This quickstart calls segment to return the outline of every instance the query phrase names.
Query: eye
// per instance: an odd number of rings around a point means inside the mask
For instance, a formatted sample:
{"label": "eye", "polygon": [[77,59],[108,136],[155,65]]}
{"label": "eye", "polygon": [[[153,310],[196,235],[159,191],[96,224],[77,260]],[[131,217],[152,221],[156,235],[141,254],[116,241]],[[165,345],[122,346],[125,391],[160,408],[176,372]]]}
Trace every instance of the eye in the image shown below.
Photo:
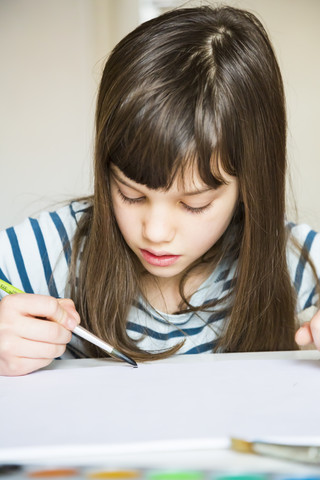
{"label": "eye", "polygon": [[122,193],[120,189],[118,189],[118,193],[121,199],[124,203],[131,204],[141,203],[145,198],[146,197],[131,198],[126,196]]}
{"label": "eye", "polygon": [[212,202],[211,202],[208,204],[201,207],[192,207],[188,205],[183,202],[180,203],[184,206],[182,207],[189,212],[194,214],[198,214],[202,213],[208,209],[209,209],[212,204]]}

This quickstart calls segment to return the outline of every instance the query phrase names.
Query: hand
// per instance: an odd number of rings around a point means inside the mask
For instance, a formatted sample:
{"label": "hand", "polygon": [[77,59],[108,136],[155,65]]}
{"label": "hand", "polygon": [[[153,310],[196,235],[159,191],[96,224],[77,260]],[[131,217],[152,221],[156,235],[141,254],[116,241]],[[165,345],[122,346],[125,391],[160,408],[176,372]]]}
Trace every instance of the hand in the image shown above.
{"label": "hand", "polygon": [[320,311],[318,311],[309,322],[306,322],[300,327],[296,333],[295,338],[296,343],[300,346],[306,346],[314,344],[317,349],[320,350]]}
{"label": "hand", "polygon": [[0,375],[6,375],[10,376],[27,374],[50,364],[54,358],[61,356],[66,348],[66,344],[70,341],[72,336],[71,332],[80,322],[80,318],[75,308],[73,301],[69,299],[58,299],[48,296],[32,294],[16,294],[5,296],[0,302]]}

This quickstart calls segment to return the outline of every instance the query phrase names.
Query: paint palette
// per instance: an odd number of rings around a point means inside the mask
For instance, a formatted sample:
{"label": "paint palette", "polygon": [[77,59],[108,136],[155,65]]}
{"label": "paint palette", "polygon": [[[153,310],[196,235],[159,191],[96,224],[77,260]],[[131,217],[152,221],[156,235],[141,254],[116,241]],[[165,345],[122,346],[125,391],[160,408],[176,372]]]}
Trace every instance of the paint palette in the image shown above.
{"label": "paint palette", "polygon": [[59,468],[20,466],[0,466],[0,478],[11,480],[31,480],[33,479],[46,480],[50,479],[55,480],[118,480],[320,480],[320,475],[302,475],[290,474],[246,473],[237,473],[197,470],[176,470],[154,469],[128,469],[114,470],[90,467],[72,468]]}

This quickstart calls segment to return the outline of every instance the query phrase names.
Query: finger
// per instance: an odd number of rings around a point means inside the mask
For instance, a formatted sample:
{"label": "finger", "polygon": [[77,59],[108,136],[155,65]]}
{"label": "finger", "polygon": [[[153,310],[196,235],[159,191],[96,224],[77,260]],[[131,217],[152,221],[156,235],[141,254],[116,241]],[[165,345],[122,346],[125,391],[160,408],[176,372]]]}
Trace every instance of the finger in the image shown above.
{"label": "finger", "polygon": [[18,338],[13,336],[8,336],[5,341],[1,342],[0,350],[0,354],[1,358],[9,360],[15,357],[31,358],[36,359],[51,359],[59,357],[65,352],[66,348],[66,344],[55,344],[43,342],[40,342],[22,338]]}
{"label": "finger", "polygon": [[72,299],[64,298],[62,299],[58,299],[58,301],[61,307],[65,309],[71,316],[77,320],[77,324],[81,323],[80,322],[80,316],[76,309],[74,302]]}
{"label": "finger", "polygon": [[11,361],[7,361],[0,358],[0,375],[8,376],[12,376],[25,375],[47,366],[54,360],[52,359],[33,359],[16,357],[9,360]]}
{"label": "finger", "polygon": [[59,299],[50,296],[31,294],[14,294],[16,295],[7,296],[2,299],[1,303],[3,312],[12,315],[13,309],[27,316],[47,318],[48,320],[52,320],[62,325],[66,328],[72,330],[77,326],[80,320],[79,315],[76,310],[72,311],[68,309],[68,311],[61,305]]}
{"label": "finger", "polygon": [[69,343],[72,337],[72,332],[61,325],[55,322],[31,317],[26,318],[22,317],[19,322],[17,320],[14,325],[10,331],[20,337],[27,339],[41,342],[45,342],[55,344],[65,344]]}
{"label": "finger", "polygon": [[309,322],[307,322],[301,326],[298,330],[295,335],[295,339],[296,343],[300,346],[306,346],[312,344],[313,342],[312,332],[311,331]]}
{"label": "finger", "polygon": [[75,305],[73,300],[68,298],[59,298],[57,299],[60,305],[67,310],[73,311],[76,312],[76,310]]}

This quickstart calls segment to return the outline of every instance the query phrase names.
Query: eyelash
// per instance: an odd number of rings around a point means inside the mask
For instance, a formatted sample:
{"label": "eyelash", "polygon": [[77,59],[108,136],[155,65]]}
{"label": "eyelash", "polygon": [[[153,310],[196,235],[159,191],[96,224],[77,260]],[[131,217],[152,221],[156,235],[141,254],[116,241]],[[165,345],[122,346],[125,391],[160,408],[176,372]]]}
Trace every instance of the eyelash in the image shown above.
{"label": "eyelash", "polygon": [[[200,214],[202,213],[209,208],[212,204],[210,203],[202,207],[191,207],[186,204],[182,202],[181,203],[184,209],[188,212],[192,214]],[[118,193],[120,197],[123,202],[131,205],[141,203],[144,199],[144,197],[135,198],[131,198],[127,197],[118,189]]]}
{"label": "eyelash", "polygon": [[182,203],[183,207],[189,212],[195,214],[200,214],[204,212],[206,210],[211,206],[211,203],[206,205],[202,207],[191,207],[186,204]]}

